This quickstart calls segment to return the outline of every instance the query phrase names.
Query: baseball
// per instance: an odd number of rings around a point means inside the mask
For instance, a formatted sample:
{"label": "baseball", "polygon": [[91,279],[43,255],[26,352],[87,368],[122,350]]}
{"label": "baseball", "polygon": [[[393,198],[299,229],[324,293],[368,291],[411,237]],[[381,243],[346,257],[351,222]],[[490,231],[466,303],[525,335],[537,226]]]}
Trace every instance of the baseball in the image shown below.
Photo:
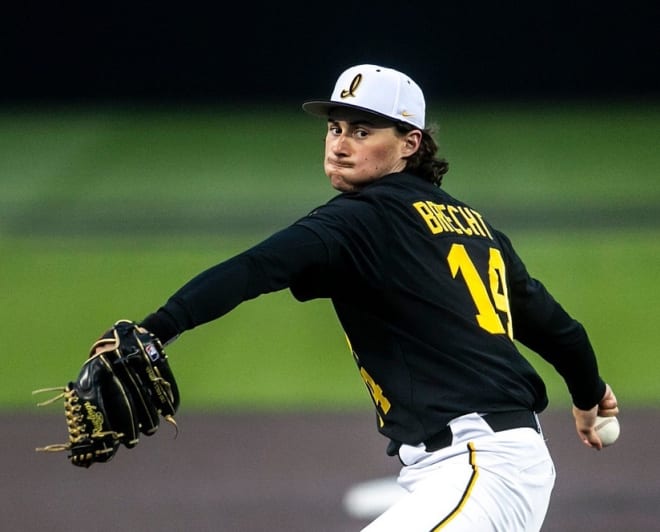
{"label": "baseball", "polygon": [[595,429],[604,447],[614,444],[618,438],[620,433],[620,426],[617,417],[604,417],[598,416],[596,422]]}

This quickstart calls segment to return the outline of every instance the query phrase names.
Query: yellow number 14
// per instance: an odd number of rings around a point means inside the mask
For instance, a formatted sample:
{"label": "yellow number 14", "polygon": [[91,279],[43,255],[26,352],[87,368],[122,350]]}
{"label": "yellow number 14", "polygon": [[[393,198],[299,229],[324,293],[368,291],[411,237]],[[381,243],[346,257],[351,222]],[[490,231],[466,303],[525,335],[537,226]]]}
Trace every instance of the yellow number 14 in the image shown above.
{"label": "yellow number 14", "polygon": [[[464,245],[454,243],[447,257],[452,275],[455,279],[460,270],[477,310],[476,318],[480,327],[493,334],[506,334],[513,340],[512,323],[506,282],[504,261],[499,250],[494,248],[490,248],[488,269],[488,275],[489,291],[479,274]],[[506,331],[496,310],[506,313],[507,318]]]}

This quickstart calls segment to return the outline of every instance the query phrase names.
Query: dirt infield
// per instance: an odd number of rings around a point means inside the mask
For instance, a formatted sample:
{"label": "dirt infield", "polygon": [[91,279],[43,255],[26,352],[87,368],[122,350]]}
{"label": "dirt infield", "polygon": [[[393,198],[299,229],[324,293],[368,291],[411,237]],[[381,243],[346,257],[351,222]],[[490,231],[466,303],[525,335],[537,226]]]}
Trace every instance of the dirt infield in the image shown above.
{"label": "dirt infield", "polygon": [[[366,523],[348,516],[341,503],[346,492],[354,483],[397,474],[398,462],[384,455],[385,440],[375,432],[375,421],[370,413],[200,414],[181,414],[178,418],[181,431],[177,439],[169,426],[163,426],[155,436],[143,439],[131,452],[122,448],[111,463],[96,465],[87,470],[72,467],[63,454],[34,453],[34,447],[66,439],[63,417],[55,411],[46,415],[0,413],[5,431],[0,448],[2,471],[0,518],[2,531],[55,531],[64,530],[165,532],[222,531],[297,531],[342,532],[358,531]],[[622,436],[616,445],[599,453],[582,447],[574,433],[569,412],[552,412],[542,415],[544,430],[558,470],[558,480],[543,532],[660,531],[660,463],[655,454],[660,438],[660,428],[655,423],[659,410],[640,410],[621,414]]]}

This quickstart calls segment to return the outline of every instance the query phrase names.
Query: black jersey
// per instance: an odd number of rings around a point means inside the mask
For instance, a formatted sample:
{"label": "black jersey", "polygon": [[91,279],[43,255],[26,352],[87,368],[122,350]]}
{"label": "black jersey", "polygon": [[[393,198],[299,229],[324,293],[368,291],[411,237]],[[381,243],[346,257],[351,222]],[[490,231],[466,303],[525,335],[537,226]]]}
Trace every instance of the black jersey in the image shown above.
{"label": "black jersey", "polygon": [[415,176],[400,173],[386,176],[354,193],[342,193],[297,222],[253,248],[201,274],[177,292],[159,312],[147,318],[142,324],[164,339],[224,314],[242,301],[288,286],[297,299],[330,298],[345,332],[358,368],[376,407],[380,432],[398,442],[418,444],[442,429],[451,418],[470,412],[487,413],[525,409],[541,412],[548,402],[542,379],[515,346],[514,338],[531,348],[554,365],[566,381],[576,406],[592,408],[605,393],[592,349],[583,327],[566,313],[538,280],[532,279],[506,237],[490,225],[480,212],[452,197],[443,190]]}

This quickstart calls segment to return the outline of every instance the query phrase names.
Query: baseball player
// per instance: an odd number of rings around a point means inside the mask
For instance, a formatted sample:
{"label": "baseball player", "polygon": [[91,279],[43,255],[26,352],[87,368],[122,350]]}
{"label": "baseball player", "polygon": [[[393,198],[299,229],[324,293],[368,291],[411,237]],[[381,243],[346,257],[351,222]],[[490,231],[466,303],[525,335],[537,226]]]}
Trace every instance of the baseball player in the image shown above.
{"label": "baseball player", "polygon": [[368,531],[532,531],[541,529],[556,474],[536,416],[548,405],[544,382],[515,346],[514,339],[531,348],[554,366],[565,381],[572,400],[577,433],[586,446],[599,449],[603,446],[594,428],[596,415],[614,416],[618,411],[616,396],[600,376],[594,352],[584,328],[555,301],[541,282],[531,277],[508,238],[489,223],[484,212],[451,196],[439,186],[448,168],[425,122],[425,99],[419,86],[403,72],[364,63],[342,72],[329,99],[303,103],[304,111],[327,120],[323,167],[337,196],[257,245],[197,275],[139,324],[167,344],[184,332],[223,316],[242,302],[287,287],[297,299],[330,298],[344,330],[357,367],[375,406],[378,431],[387,439],[387,452],[403,463],[398,482],[410,492],[364,529]]}

